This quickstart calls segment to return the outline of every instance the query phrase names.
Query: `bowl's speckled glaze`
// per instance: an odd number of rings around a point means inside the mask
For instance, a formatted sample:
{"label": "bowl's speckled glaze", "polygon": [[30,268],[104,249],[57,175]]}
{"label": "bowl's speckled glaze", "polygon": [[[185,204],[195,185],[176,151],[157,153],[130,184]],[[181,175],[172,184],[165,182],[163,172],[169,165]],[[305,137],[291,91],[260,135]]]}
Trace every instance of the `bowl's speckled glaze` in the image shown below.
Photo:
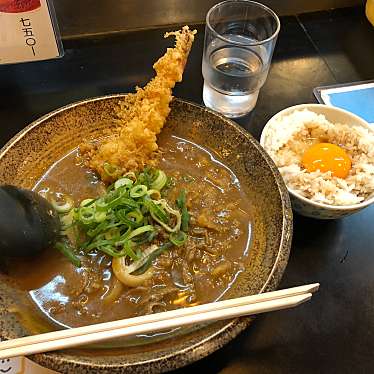
{"label": "bowl's speckled glaze", "polygon": [[[241,273],[228,295],[233,297],[273,290],[277,287],[288,261],[292,235],[292,214],[288,192],[274,164],[255,139],[232,121],[206,108],[178,99],[173,99],[171,112],[161,136],[166,136],[171,133],[190,140],[210,149],[228,166],[234,171],[241,181],[242,187],[253,203],[251,245],[245,271]],[[111,349],[100,349],[92,350],[76,349],[35,355],[30,358],[42,365],[63,373],[141,373],[166,371],[186,365],[207,355],[223,346],[251,323],[252,318],[238,318],[232,320],[208,324],[195,329],[184,329],[165,340]],[[83,101],[66,106],[51,113],[32,123],[0,149],[0,184],[8,183],[31,189],[36,182],[55,161],[77,146],[86,138],[98,138],[104,130],[113,127],[113,109],[123,95],[113,95]],[[30,334],[29,330],[18,316],[11,312],[11,306],[15,304],[24,308],[32,308],[26,293],[4,274],[0,273],[0,336],[7,339]]]}

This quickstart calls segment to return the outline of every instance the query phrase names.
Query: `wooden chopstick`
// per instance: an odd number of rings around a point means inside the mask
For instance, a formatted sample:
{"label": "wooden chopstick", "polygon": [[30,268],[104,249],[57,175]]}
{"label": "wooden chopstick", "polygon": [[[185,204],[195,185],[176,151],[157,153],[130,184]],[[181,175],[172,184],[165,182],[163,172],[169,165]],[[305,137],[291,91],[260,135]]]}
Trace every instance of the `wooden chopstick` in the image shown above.
{"label": "wooden chopstick", "polygon": [[[119,323],[126,327],[133,326],[149,322],[154,322],[166,319],[175,318],[181,316],[190,315],[198,313],[204,313],[208,311],[219,310],[224,308],[250,304],[292,296],[301,295],[307,293],[312,293],[318,290],[320,284],[316,283],[292,288],[232,299],[180,309],[160,313],[137,317],[116,321],[97,324],[76,328],[57,331],[37,335],[38,342],[55,340],[56,339],[66,338],[102,331],[108,331],[118,327]],[[6,341],[0,343],[0,349],[13,348],[27,343],[31,344],[35,342],[36,336],[25,337]]]}
{"label": "wooden chopstick", "polygon": [[310,299],[312,295],[318,288],[320,284],[312,284],[293,288],[212,303],[150,315],[70,329],[53,332],[5,341],[0,343],[0,359],[8,358],[23,355],[27,355],[60,349],[122,337],[164,330],[181,326],[236,317],[246,315],[257,314],[296,306]]}

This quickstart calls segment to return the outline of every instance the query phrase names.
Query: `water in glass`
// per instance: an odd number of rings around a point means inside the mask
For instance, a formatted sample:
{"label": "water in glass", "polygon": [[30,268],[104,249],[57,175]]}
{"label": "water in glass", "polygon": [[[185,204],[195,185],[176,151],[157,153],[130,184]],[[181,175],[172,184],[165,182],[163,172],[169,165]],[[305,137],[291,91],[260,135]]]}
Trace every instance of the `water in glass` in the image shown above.
{"label": "water in glass", "polygon": [[[261,45],[243,46],[227,43],[219,39],[213,39],[210,44],[206,48],[203,59],[202,71],[204,78],[204,85],[203,98],[206,105],[230,117],[237,117],[246,114],[255,106],[259,90],[265,82],[269,68],[269,63],[266,52],[266,48]],[[231,35],[225,34],[226,39],[248,45],[255,41],[247,37],[238,35]]]}

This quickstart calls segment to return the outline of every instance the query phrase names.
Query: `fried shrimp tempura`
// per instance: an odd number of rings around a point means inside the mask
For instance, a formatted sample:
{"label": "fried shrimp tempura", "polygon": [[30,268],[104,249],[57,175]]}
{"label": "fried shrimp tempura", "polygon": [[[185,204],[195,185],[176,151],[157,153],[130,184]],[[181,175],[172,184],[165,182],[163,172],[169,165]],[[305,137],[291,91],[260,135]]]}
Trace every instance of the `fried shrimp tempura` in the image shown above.
{"label": "fried shrimp tempura", "polygon": [[181,82],[184,69],[196,32],[189,30],[189,26],[184,26],[181,30],[167,33],[163,37],[174,35],[176,39],[175,48],[167,48],[167,52],[153,65],[157,75],[143,88],[136,87],[136,93],[127,95],[119,103],[117,114],[119,124],[117,132],[107,140],[95,145],[86,143],[80,146],[80,152],[86,159],[86,165],[96,171],[104,182],[111,182],[129,171],[141,170],[147,165],[151,165],[155,163],[158,147],[156,141],[170,111],[170,103],[172,99],[172,90],[176,82]]}

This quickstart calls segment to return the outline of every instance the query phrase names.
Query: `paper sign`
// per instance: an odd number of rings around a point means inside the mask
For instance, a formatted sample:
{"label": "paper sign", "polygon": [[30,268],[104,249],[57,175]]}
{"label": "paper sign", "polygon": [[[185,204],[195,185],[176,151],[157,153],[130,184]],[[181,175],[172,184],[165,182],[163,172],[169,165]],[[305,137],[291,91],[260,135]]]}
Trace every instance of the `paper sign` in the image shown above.
{"label": "paper sign", "polygon": [[347,110],[359,116],[368,122],[374,125],[374,82],[340,85],[333,87],[320,87],[315,90],[317,98],[320,102]]}
{"label": "paper sign", "polygon": [[42,60],[59,57],[62,53],[62,49],[57,30],[57,25],[54,21],[53,15],[50,11],[48,0],[0,0],[0,64]]}
{"label": "paper sign", "polygon": [[57,374],[57,372],[44,368],[31,361],[26,358],[22,357],[23,358],[14,358],[10,359],[0,360],[0,373],[9,374]]}

